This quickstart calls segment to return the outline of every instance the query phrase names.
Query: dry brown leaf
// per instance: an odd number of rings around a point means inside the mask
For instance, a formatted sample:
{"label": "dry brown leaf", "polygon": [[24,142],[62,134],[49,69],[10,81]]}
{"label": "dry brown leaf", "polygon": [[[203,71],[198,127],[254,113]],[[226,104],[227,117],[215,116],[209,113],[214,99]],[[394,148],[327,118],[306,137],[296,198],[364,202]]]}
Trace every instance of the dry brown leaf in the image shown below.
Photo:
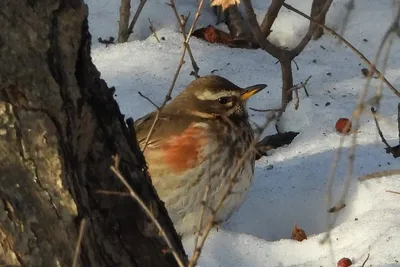
{"label": "dry brown leaf", "polygon": [[295,240],[300,241],[300,242],[308,238],[307,237],[307,236],[304,230],[300,228],[297,227],[297,224],[295,224],[293,229],[292,232],[292,239]]}
{"label": "dry brown leaf", "polygon": [[236,40],[234,40],[230,34],[216,28],[210,25],[207,27],[198,29],[193,32],[192,36],[199,38],[211,43],[216,43],[226,45],[229,47],[234,48],[257,49],[258,45],[254,44],[251,42],[244,40],[240,41]]}
{"label": "dry brown leaf", "polygon": [[240,3],[240,0],[211,0],[211,6],[221,6],[222,8],[222,10],[224,10],[230,6],[232,5],[236,5]]}

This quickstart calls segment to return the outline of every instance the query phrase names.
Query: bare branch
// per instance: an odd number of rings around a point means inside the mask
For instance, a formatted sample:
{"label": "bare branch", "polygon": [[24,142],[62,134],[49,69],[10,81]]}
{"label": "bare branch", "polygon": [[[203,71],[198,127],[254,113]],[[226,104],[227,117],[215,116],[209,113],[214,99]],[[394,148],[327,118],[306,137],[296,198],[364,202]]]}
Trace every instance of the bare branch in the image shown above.
{"label": "bare branch", "polygon": [[385,190],[385,192],[396,194],[400,195],[400,192],[396,191],[389,190]]}
{"label": "bare branch", "polygon": [[256,40],[262,49],[266,51],[274,57],[280,60],[282,57],[282,55],[286,54],[286,51],[278,47],[270,42],[265,38],[264,37],[257,20],[252,4],[250,0],[243,0],[243,4],[245,8],[248,20],[253,34]]}
{"label": "bare branch", "polygon": [[[182,49],[182,52],[178,67],[174,75],[173,80],[169,89],[162,104],[158,110],[156,114],[155,118],[151,126],[145,141],[142,152],[143,151],[144,152],[150,139],[150,138],[154,131],[155,126],[158,120],[159,120],[160,114],[162,110],[165,106],[170,99],[171,101],[171,95],[177,79],[181,69],[184,63],[184,59],[188,45],[184,45]],[[194,28],[198,20],[204,1],[205,0],[200,0],[198,8],[196,12],[195,17],[193,21],[190,29],[185,41],[186,44],[189,43],[190,38],[192,34]]]}
{"label": "bare branch", "polygon": [[335,220],[332,222],[330,219],[330,215],[329,210],[333,209],[331,208],[330,208],[332,204],[332,191],[334,178],[338,164],[339,161],[341,157],[343,149],[344,140],[346,136],[344,136],[340,139],[339,143],[339,147],[334,155],[334,158],[330,169],[328,175],[327,184],[326,197],[325,195],[326,204],[327,208],[328,206],[328,211],[326,214],[326,218],[327,226],[328,230],[324,237],[319,243],[323,244],[328,241],[331,245],[330,233],[331,229],[332,229],[335,222]]}
{"label": "bare branch", "polygon": [[128,30],[130,14],[131,5],[130,4],[131,0],[121,0],[120,11],[119,27],[118,38],[118,42],[121,43],[126,42],[129,37]]}
{"label": "bare branch", "polygon": [[371,110],[375,123],[376,127],[378,131],[378,133],[382,141],[386,146],[387,147],[387,151],[394,155],[394,152],[392,148],[388,143],[384,137],[379,125],[376,114],[377,111],[373,108],[371,108]]}
{"label": "bare branch", "polygon": [[[298,84],[289,89],[288,91],[295,91],[299,89],[304,88],[305,90],[305,87],[309,81],[312,76],[311,74],[304,82],[301,82]],[[307,91],[307,96],[309,96],[308,93]]]}
{"label": "bare branch", "polygon": [[138,7],[130,24],[127,32],[128,36],[127,35],[126,42],[129,37],[129,35],[133,33],[133,29],[136,23],[143,8],[147,1],[148,0],[140,0],[139,6]]}
{"label": "bare branch", "polygon": [[161,108],[156,104],[148,97],[144,95],[139,91],[138,92],[139,96],[143,97],[145,99],[154,106],[157,110]]}
{"label": "bare branch", "polygon": [[186,45],[189,56],[191,60],[192,66],[194,71],[194,75],[197,79],[198,78],[200,77],[198,73],[199,72],[199,68],[195,60],[192,52],[188,42],[186,42],[187,36],[187,35],[185,32],[185,28],[188,16],[186,19],[181,19],[177,10],[174,0],[170,0],[170,3],[168,4],[173,10],[178,22],[180,26],[181,31],[184,39],[184,45]]}
{"label": "bare branch", "polygon": [[328,27],[325,25],[319,23],[319,22],[300,11],[290,5],[284,3],[283,6],[292,11],[316,23],[316,25],[317,25],[338,38],[343,42],[356,54],[360,57],[362,61],[368,65],[371,69],[370,73],[375,73],[377,74],[379,78],[383,79],[385,83],[393,92],[395,94],[399,97],[400,97],[400,93],[381,73],[363,54],[350,43],[343,37],[341,36],[332,29]]}
{"label": "bare branch", "polygon": [[81,247],[81,245],[85,231],[86,227],[86,220],[84,217],[81,222],[80,227],[78,239],[76,246],[73,260],[72,267],[76,267],[78,263],[78,258],[80,253]]}
{"label": "bare branch", "polygon": [[254,111],[261,112],[272,112],[270,111],[278,112],[282,110],[280,108],[272,109],[258,109],[250,107],[249,109]]}
{"label": "bare branch", "polygon": [[155,29],[150,18],[148,18],[150,26],[149,24],[149,28],[153,35],[156,39],[158,43],[160,43],[160,39],[158,37]]}
{"label": "bare branch", "polygon": [[[159,120],[160,114],[162,110],[165,106],[170,99],[171,101],[171,95],[176,82],[177,78],[182,67],[185,62],[184,61],[185,52],[182,52],[181,58],[177,69],[173,78],[173,80],[171,86],[170,86],[168,91],[162,104],[159,108],[157,112],[156,116],[151,126],[147,136],[145,140],[145,144],[144,144],[142,152],[144,152],[150,139],[152,134],[153,134],[155,126],[158,120]],[[187,46],[184,46],[184,51],[186,50],[185,47]]]}
{"label": "bare branch", "polygon": [[285,0],[273,0],[269,7],[267,12],[261,24],[261,30],[263,38],[267,38],[271,32],[271,29],[274,22]]}
{"label": "bare branch", "polygon": [[121,196],[125,197],[130,196],[130,193],[124,192],[113,191],[103,190],[97,190],[96,193],[107,195],[112,195]]}
{"label": "bare branch", "polygon": [[364,267],[370,256],[370,253],[368,253],[367,257],[361,266],[362,267]]}
{"label": "bare branch", "polygon": [[211,171],[212,158],[212,154],[210,154],[209,161],[208,174],[208,178],[209,180],[206,186],[203,198],[201,205],[201,209],[198,227],[195,238],[195,243],[194,241],[195,246],[194,247],[196,248],[198,244],[199,237],[203,235],[202,230],[203,222],[204,218],[204,214],[207,207],[206,207],[209,194],[211,178],[210,169]]}
{"label": "bare branch", "polygon": [[[325,24],[326,18],[329,8],[325,10],[323,10],[326,0],[314,0],[312,3],[311,12],[310,17],[314,18],[320,14],[320,16],[318,20],[321,24]],[[317,27],[313,35],[313,40],[317,40],[318,39],[322,36],[324,32],[322,28],[318,27]]]}
{"label": "bare branch", "polygon": [[399,101],[398,108],[398,112],[397,117],[398,115],[397,119],[398,127],[398,131],[399,143],[400,145],[400,103]]}
{"label": "bare branch", "polygon": [[129,36],[133,33],[133,29],[145,4],[148,0],[141,0],[132,20],[130,24],[129,24],[130,13],[131,5],[130,4],[131,0],[121,0],[120,13],[119,29],[118,38],[118,43],[128,42]]}
{"label": "bare branch", "polygon": [[[316,24],[327,12],[333,0],[324,0],[326,1],[321,11],[316,17],[311,20],[310,19],[310,23],[309,28],[307,33],[300,42],[297,46],[290,51],[291,56],[291,60],[292,59],[298,56],[304,49],[311,39],[314,34],[314,33],[317,28],[318,24]],[[289,9],[288,7],[289,5],[285,3],[282,5]],[[314,0],[315,3],[316,0]]]}
{"label": "bare branch", "polygon": [[357,179],[361,182],[371,179],[381,178],[387,176],[389,176],[400,175],[400,169],[396,169],[392,170],[387,170],[379,172],[372,173],[367,175],[361,176]]}
{"label": "bare branch", "polygon": [[308,92],[307,91],[306,86],[308,82],[312,76],[310,75],[305,81],[304,83],[302,82],[298,84],[287,90],[288,95],[290,92],[295,91],[296,98],[295,109],[296,110],[298,109],[300,100],[299,97],[298,90],[302,88],[304,88],[305,91],[307,96],[308,96]]}

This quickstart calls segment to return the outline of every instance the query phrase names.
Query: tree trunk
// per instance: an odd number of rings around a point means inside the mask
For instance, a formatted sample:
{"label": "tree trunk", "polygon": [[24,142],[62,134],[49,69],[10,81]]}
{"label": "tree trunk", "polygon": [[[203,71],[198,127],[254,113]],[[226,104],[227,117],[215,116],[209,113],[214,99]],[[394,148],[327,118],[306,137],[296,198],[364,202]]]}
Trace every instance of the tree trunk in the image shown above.
{"label": "tree trunk", "polygon": [[293,87],[293,79],[292,70],[291,63],[292,65],[292,60],[283,58],[280,60],[282,76],[282,98],[281,96],[282,102],[282,108],[285,109],[288,102],[289,103],[293,98],[293,93],[291,90]]}
{"label": "tree trunk", "polygon": [[87,23],[87,7],[79,0],[1,0],[0,5],[0,134],[0,265],[31,266],[71,266],[82,219],[86,219],[87,223],[79,256],[78,266],[90,267],[115,266],[177,266],[175,261],[157,230],[131,197],[101,194],[97,190],[128,192],[110,170],[113,161],[112,156],[118,154],[120,161],[119,169],[127,181],[150,207],[166,231],[174,246],[182,258],[186,258],[183,248],[164,207],[154,190],[146,173],[145,161],[133,135],[128,131],[113,95],[113,90],[109,89],[92,63],[90,55],[90,36]]}
{"label": "tree trunk", "polygon": [[120,9],[119,31],[118,34],[118,43],[122,43],[127,42],[130,34],[128,31],[130,14],[131,6],[131,0],[121,0]]}

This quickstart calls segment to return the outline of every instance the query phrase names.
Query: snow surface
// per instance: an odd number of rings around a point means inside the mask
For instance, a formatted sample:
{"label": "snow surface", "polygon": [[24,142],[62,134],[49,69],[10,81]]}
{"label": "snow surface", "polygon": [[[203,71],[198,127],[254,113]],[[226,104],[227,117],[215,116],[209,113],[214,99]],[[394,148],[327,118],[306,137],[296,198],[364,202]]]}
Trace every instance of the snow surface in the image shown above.
{"label": "snow surface", "polygon": [[[298,83],[313,75],[307,88],[310,98],[300,91],[300,108],[296,111],[292,102],[284,114],[281,125],[282,129],[302,132],[291,145],[277,150],[270,156],[257,161],[254,181],[247,199],[240,209],[217,231],[212,231],[204,249],[200,262],[202,267],[277,266],[336,266],[336,262],[343,257],[351,258],[356,266],[360,266],[369,252],[370,258],[365,266],[400,266],[400,196],[384,190],[400,191],[400,176],[392,176],[360,183],[356,179],[361,175],[400,167],[399,160],[385,153],[376,131],[373,120],[367,111],[362,117],[352,181],[346,202],[347,207],[341,211],[332,233],[332,246],[319,244],[327,229],[326,205],[324,200],[328,174],[341,137],[334,130],[335,121],[341,117],[350,117],[366,81],[359,70],[365,66],[353,52],[330,35],[324,35],[320,40],[311,42],[296,60],[299,70],[294,67],[294,82]],[[138,95],[139,91],[157,103],[161,103],[170,85],[181,55],[182,39],[172,10],[161,0],[152,0],[147,3],[128,43],[105,47],[96,40],[101,37],[117,36],[119,0],[87,0],[90,12],[89,21],[93,37],[92,54],[94,62],[109,86],[116,86],[116,97],[123,113],[136,119],[155,109],[146,100]],[[215,74],[225,77],[242,86],[267,82],[268,88],[250,100],[249,106],[262,109],[280,107],[281,72],[276,60],[262,50],[233,49],[192,38],[190,44],[200,69],[200,75]],[[392,21],[392,0],[355,0],[356,7],[345,29],[345,37],[367,57],[372,60],[385,30]],[[307,30],[308,22],[292,12],[282,8],[269,39],[282,46],[293,47]],[[395,146],[398,142],[396,109],[399,100],[385,87],[380,111],[385,120],[382,124],[382,129],[389,143]],[[398,38],[394,42],[385,77],[396,87],[400,89],[400,46]],[[343,188],[350,137],[345,140],[345,153],[339,163],[333,187],[333,198],[337,201]],[[335,0],[327,17],[327,25],[340,30],[347,1]],[[181,91],[193,78],[190,74],[192,67],[188,56],[176,84],[173,96]],[[177,8],[181,14],[195,13],[197,1],[176,0]],[[197,28],[216,23],[210,8],[205,6]],[[295,223],[308,234],[308,240],[298,242],[290,239],[292,229]],[[258,18],[261,21],[271,1],[253,0]],[[287,2],[309,14],[311,0],[292,0]],[[160,45],[150,33],[148,18],[151,19],[159,38],[164,37]],[[264,120],[266,114],[250,111],[251,119],[259,123]],[[186,252],[191,255],[194,240],[185,240]],[[132,0],[132,14],[136,9],[138,1]],[[369,95],[373,95],[376,87],[372,86]],[[265,134],[275,133],[272,127]]]}

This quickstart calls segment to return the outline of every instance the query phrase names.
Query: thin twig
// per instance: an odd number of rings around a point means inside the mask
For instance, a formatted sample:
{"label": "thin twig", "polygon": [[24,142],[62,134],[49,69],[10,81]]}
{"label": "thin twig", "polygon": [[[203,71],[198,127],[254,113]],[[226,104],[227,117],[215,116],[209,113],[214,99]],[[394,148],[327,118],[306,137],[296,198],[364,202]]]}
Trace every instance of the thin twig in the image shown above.
{"label": "thin twig", "polygon": [[128,190],[130,194],[131,197],[139,203],[139,205],[150,219],[155,225],[166,242],[168,246],[176,261],[180,267],[185,267],[182,260],[179,256],[176,250],[173,246],[172,243],[167,235],[165,231],[159,222],[154,216],[154,215],[147,206],[141,198],[133,189],[122,175],[118,169],[117,170],[118,164],[118,158],[119,157],[115,156],[115,166],[110,166],[111,171],[115,174],[117,178],[121,181]]}
{"label": "thin twig", "polygon": [[400,145],[400,102],[399,102],[397,110],[397,116],[398,132],[398,141]]}
{"label": "thin twig", "polygon": [[149,24],[149,28],[153,35],[156,39],[158,43],[160,43],[160,39],[158,37],[155,29],[150,18],[148,18],[150,26]]}
{"label": "thin twig", "polygon": [[371,179],[381,178],[387,176],[400,175],[400,169],[394,169],[392,170],[386,170],[379,172],[372,173],[367,175],[361,176],[357,179],[361,182]]}
{"label": "thin twig", "polygon": [[189,14],[187,18],[182,20],[177,10],[174,0],[170,0],[170,3],[167,3],[173,10],[174,13],[180,26],[181,31],[184,39],[184,45],[186,45],[189,56],[191,60],[192,65],[194,72],[193,72],[195,77],[198,78],[200,77],[198,73],[199,72],[199,68],[195,60],[189,44],[190,43],[186,42],[187,36],[185,32],[185,28],[187,20],[190,14]]}
{"label": "thin twig", "polygon": [[367,257],[361,266],[362,267],[364,267],[370,256],[370,253],[368,253]]}
{"label": "thin twig", "polygon": [[204,217],[204,215],[206,208],[208,198],[209,194],[211,179],[211,175],[210,171],[211,171],[212,158],[212,154],[210,154],[208,172],[208,178],[209,180],[206,186],[203,198],[201,205],[201,208],[199,221],[198,228],[196,233],[195,240],[194,245],[195,243],[195,248],[197,247],[199,238],[203,233],[202,234],[202,229]]}
{"label": "thin twig", "polygon": [[385,190],[385,192],[396,194],[400,195],[400,192],[399,191]]}
{"label": "thin twig", "polygon": [[200,14],[204,1],[205,0],[200,0],[199,5],[195,14],[195,16],[190,29],[187,35],[185,42],[188,43],[189,43],[189,41],[194,30],[194,28],[199,18]]}
{"label": "thin twig", "polygon": [[76,267],[78,263],[78,258],[80,253],[81,247],[81,245],[83,238],[86,227],[86,220],[84,217],[81,222],[80,227],[78,239],[75,250],[72,267]]}
{"label": "thin twig", "polygon": [[139,6],[138,7],[130,24],[128,30],[128,36],[133,33],[133,29],[136,23],[143,8],[147,1],[148,0],[140,0]]}
{"label": "thin twig", "polygon": [[[312,76],[311,74],[304,82],[301,82],[298,84],[289,89],[288,88],[288,93],[292,92],[290,91],[295,91],[305,87],[309,81]],[[308,97],[308,93],[307,91],[307,95]]]}
{"label": "thin twig", "polygon": [[375,123],[376,127],[378,131],[378,133],[382,141],[386,146],[387,147],[387,151],[394,155],[394,152],[392,148],[388,143],[386,139],[384,137],[379,125],[376,114],[377,111],[372,107],[371,110]]}
{"label": "thin twig", "polygon": [[[325,0],[325,2],[322,8],[319,13],[315,17],[310,20],[310,24],[308,30],[308,31],[301,41],[298,44],[295,48],[291,49],[290,54],[290,58],[293,59],[299,55],[304,49],[309,42],[316,31],[318,27],[317,26],[316,22],[319,22],[326,14],[333,0]],[[287,9],[287,4],[283,2],[283,7],[284,5]]]}
{"label": "thin twig", "polygon": [[[344,136],[342,137],[341,137],[339,142],[339,146],[334,155],[334,156],[330,170],[328,174],[327,185],[326,193],[325,197],[327,210],[332,210],[331,205],[332,207],[332,191],[334,178],[338,164],[342,154],[343,147],[345,136]],[[323,244],[327,241],[331,244],[330,232],[333,227],[335,220],[335,218],[333,222],[330,219],[330,214],[331,213],[327,212],[326,217],[327,226],[328,230],[324,237],[319,243]]]}
{"label": "thin twig", "polygon": [[155,103],[148,97],[144,95],[139,91],[138,94],[142,97],[148,101],[158,110],[160,107]]}
{"label": "thin twig", "polygon": [[393,93],[399,97],[400,97],[400,92],[394,87],[370,61],[357,49],[343,37],[337,33],[332,29],[323,24],[322,24],[290,5],[284,3],[283,6],[292,11],[316,23],[316,25],[317,25],[338,38],[348,46],[354,53],[360,57],[362,61],[368,65],[372,70],[374,72],[379,76],[377,77],[383,79],[386,85],[391,89]]}
{"label": "thin twig", "polygon": [[296,67],[296,70],[300,70],[300,69],[295,59],[292,60]]}
{"label": "thin twig", "polygon": [[281,108],[271,109],[258,109],[250,107],[249,109],[254,111],[261,112],[270,112],[272,111],[277,112],[281,111]]}
{"label": "thin twig", "polygon": [[126,196],[130,196],[130,193],[126,192],[111,191],[103,190],[98,190],[95,192],[99,194],[110,195],[114,195],[126,197]]}
{"label": "thin twig", "polygon": [[[174,75],[173,80],[169,89],[162,104],[159,108],[157,112],[154,120],[151,126],[145,141],[142,152],[143,151],[144,152],[150,139],[150,138],[154,131],[155,126],[158,120],[159,120],[160,114],[163,109],[169,100],[171,100],[171,95],[177,79],[181,69],[184,63],[184,59],[188,45],[184,45],[182,49],[182,52],[178,67]],[[185,43],[189,43],[190,38],[194,28],[198,20],[204,1],[205,0],[200,0],[198,8],[196,12],[195,17],[193,21],[190,29],[185,41]]]}
{"label": "thin twig", "polygon": [[295,109],[296,111],[299,107],[300,102],[298,90],[294,90],[295,92],[296,101],[295,104]]}
{"label": "thin twig", "polygon": [[[286,91],[286,94],[291,94],[294,90],[296,98],[295,106],[295,110],[297,110],[299,106],[300,102],[298,91],[299,89],[304,88],[305,90],[306,96],[308,97],[309,95],[306,89],[306,86],[312,76],[310,75],[305,81],[304,83],[302,82],[290,88]],[[285,109],[286,108],[282,108],[281,107],[280,112],[277,117],[278,122],[279,121]]]}

